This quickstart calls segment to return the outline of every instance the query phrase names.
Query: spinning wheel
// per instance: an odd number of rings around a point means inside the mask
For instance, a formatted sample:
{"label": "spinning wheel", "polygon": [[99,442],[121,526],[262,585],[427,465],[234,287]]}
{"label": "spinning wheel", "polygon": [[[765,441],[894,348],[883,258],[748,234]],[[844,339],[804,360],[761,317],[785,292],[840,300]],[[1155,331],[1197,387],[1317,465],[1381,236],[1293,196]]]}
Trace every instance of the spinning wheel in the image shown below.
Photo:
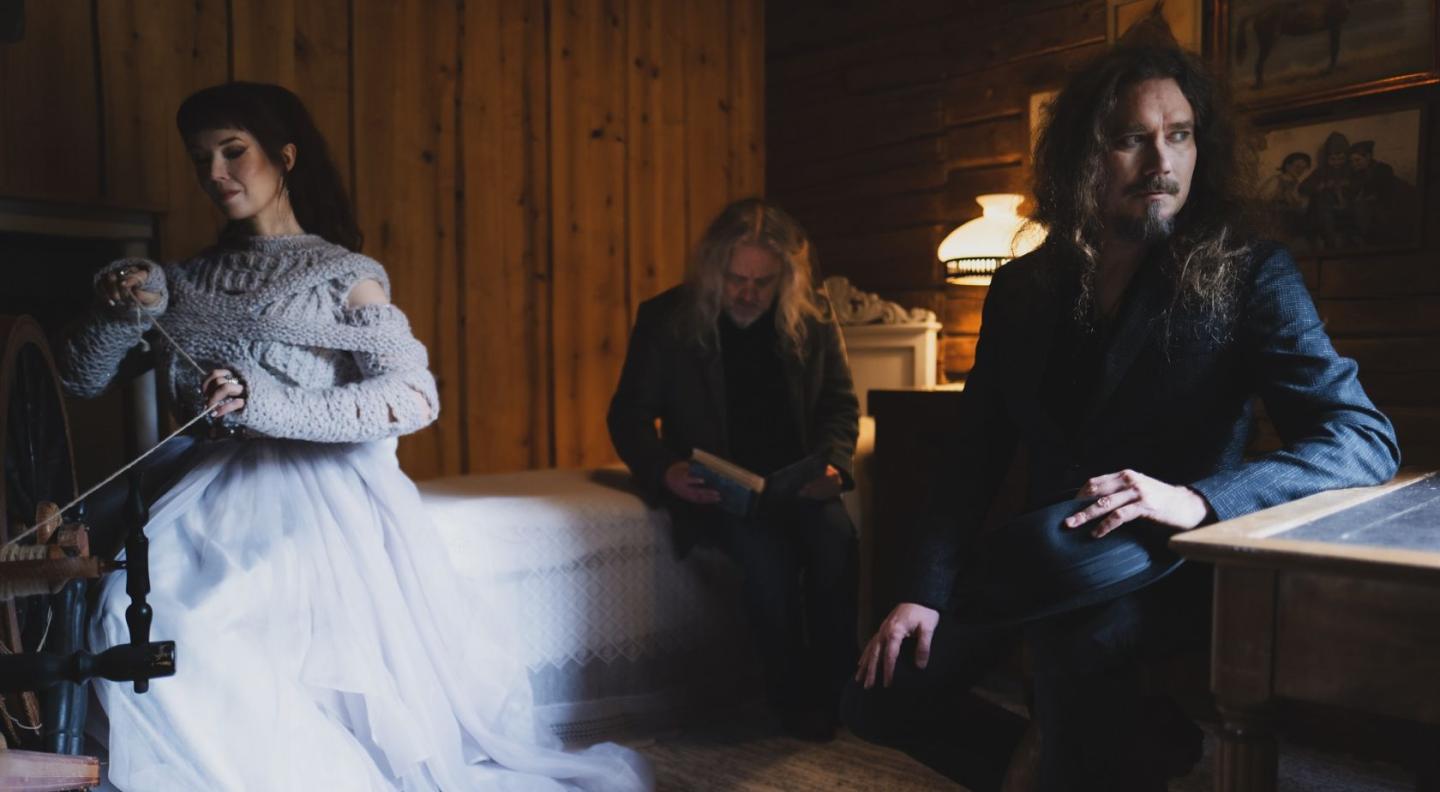
{"label": "spinning wheel", "polygon": [[[77,490],[73,470],[72,449],[59,380],[41,328],[27,317],[0,317],[0,424],[0,545],[6,542],[75,497]],[[46,649],[55,652],[68,652],[80,648],[74,644],[83,624],[68,625],[70,613],[57,614],[55,609],[74,610],[83,603],[83,582],[58,580],[20,582],[14,573],[0,577],[0,588],[11,595],[60,587],[59,593],[48,596],[14,596],[0,604],[0,652],[18,654]],[[44,719],[37,693],[3,691],[0,733],[14,746],[39,747],[44,729]],[[15,551],[34,550],[53,539],[55,525],[20,541]],[[50,699],[75,697],[84,706],[78,691],[61,690],[45,696],[47,710],[55,709]],[[63,750],[69,746],[54,745],[51,750]]]}
{"label": "spinning wheel", "polygon": [[84,651],[87,582],[118,565],[90,555],[82,504],[66,516],[59,513],[77,494],[70,436],[58,376],[41,328],[27,317],[0,317],[0,500],[0,790],[60,790],[97,784],[99,766],[93,758],[78,756],[83,746],[87,679],[96,676],[134,682],[137,693],[146,690],[150,679],[174,674],[174,643],[149,641],[148,559],[143,528],[149,517],[133,483],[126,515],[127,589],[132,601],[126,615],[131,641],[94,656]]}

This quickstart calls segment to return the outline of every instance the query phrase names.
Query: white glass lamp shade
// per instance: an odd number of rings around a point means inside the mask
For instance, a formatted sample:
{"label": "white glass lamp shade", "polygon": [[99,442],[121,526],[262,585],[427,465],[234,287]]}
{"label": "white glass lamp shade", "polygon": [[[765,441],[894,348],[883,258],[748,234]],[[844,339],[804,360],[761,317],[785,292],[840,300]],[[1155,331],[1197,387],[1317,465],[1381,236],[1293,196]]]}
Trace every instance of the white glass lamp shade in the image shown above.
{"label": "white glass lamp shade", "polygon": [[1024,197],[1017,194],[985,194],[975,198],[982,208],[982,216],[971,220],[954,229],[942,242],[938,250],[938,257],[944,263],[946,281],[953,284],[968,285],[988,285],[993,274],[1002,264],[1033,250],[1042,243],[1046,235],[1043,228],[1019,216],[1017,210]]}

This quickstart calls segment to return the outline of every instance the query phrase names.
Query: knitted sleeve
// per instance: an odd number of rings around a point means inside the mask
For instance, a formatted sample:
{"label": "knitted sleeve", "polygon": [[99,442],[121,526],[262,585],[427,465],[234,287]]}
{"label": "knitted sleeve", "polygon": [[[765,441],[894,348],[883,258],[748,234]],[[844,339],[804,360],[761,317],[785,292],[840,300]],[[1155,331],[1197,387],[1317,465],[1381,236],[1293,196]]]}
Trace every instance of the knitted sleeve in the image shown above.
{"label": "knitted sleeve", "polygon": [[147,307],[98,305],[84,319],[68,328],[61,346],[58,364],[63,388],[73,395],[89,399],[102,393],[116,377],[128,352],[141,342],[142,336],[152,325],[152,318],[162,315],[168,306],[169,297],[165,272],[161,265],[142,259],[121,259],[106,265],[94,277],[95,282],[123,266],[141,264],[148,266],[149,273],[141,288],[162,296],[155,305]]}
{"label": "knitted sleeve", "polygon": [[260,435],[324,442],[364,442],[410,433],[430,424],[438,415],[439,403],[435,380],[429,371],[426,348],[414,337],[404,313],[391,303],[366,305],[341,311],[340,319],[345,325],[366,329],[367,346],[352,353],[363,376],[362,381],[333,387],[311,388],[286,384],[260,367],[239,373],[247,389],[245,408],[234,414],[238,424]]}

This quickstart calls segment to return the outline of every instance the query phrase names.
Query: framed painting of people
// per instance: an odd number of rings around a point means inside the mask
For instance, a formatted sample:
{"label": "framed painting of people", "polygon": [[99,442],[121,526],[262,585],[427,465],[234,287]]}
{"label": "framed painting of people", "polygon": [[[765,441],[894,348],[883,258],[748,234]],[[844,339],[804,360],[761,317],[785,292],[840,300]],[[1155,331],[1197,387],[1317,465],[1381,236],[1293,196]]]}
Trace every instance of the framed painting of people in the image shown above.
{"label": "framed painting of people", "polygon": [[1369,114],[1273,127],[1263,130],[1258,152],[1258,194],[1273,233],[1299,255],[1318,255],[1416,247],[1421,243],[1425,112],[1419,106]]}
{"label": "framed painting of people", "polygon": [[1437,59],[1436,0],[1216,0],[1214,35],[1237,103],[1244,107],[1299,105],[1440,82],[1440,64]]}

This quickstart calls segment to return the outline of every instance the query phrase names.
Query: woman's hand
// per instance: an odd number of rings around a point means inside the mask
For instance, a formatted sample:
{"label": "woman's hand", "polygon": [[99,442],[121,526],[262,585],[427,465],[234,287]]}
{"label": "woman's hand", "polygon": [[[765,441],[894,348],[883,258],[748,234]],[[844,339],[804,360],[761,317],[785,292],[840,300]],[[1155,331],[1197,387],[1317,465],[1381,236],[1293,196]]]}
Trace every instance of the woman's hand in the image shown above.
{"label": "woman's hand", "polygon": [[243,382],[228,369],[216,369],[211,372],[202,385],[202,392],[207,398],[206,409],[215,419],[243,409],[245,405],[245,388]]}
{"label": "woman's hand", "polygon": [[156,305],[162,298],[161,294],[139,288],[149,280],[151,264],[136,261],[126,264],[101,276],[95,283],[95,289],[98,297],[112,308],[137,304],[147,308]]}

